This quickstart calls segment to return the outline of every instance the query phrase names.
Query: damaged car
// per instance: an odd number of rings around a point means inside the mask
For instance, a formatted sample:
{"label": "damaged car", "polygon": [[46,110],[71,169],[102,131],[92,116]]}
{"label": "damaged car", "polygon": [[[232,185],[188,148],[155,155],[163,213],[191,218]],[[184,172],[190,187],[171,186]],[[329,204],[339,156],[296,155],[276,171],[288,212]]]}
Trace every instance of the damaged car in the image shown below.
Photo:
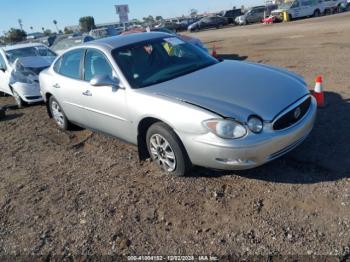
{"label": "damaged car", "polygon": [[49,114],[61,129],[68,129],[73,124],[114,136],[138,146],[140,160],[150,158],[169,174],[182,176],[188,173],[193,165],[226,170],[236,170],[253,168],[280,157],[295,148],[307,138],[313,127],[317,109],[315,99],[311,96],[306,84],[302,78],[286,70],[265,65],[238,61],[220,61],[192,45],[175,36],[163,33],[151,32],[112,37],[84,44],[69,50],[55,60],[51,67],[41,72],[39,76],[42,96],[46,102]]}
{"label": "damaged car", "polygon": [[43,44],[20,44],[18,45],[6,46],[0,48],[0,92],[8,94],[14,97],[17,105],[20,108],[27,104],[39,102],[43,100],[40,93],[38,78],[39,73],[44,69],[48,68],[56,57],[56,54]]}

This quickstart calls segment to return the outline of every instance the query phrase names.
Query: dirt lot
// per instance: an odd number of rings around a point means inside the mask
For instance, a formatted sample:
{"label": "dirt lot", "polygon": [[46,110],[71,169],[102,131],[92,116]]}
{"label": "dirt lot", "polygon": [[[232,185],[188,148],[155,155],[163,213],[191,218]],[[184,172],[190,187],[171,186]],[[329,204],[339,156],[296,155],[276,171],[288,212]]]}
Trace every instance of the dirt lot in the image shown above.
{"label": "dirt lot", "polygon": [[[215,44],[223,58],[256,61],[288,68],[304,76],[311,87],[316,74],[323,74],[325,81],[327,107],[319,111],[318,118],[314,131],[304,144],[286,156],[254,170],[242,172],[221,172],[199,168],[194,169],[192,175],[186,178],[168,177],[148,162],[139,165],[136,148],[111,138],[86,131],[61,132],[47,116],[43,104],[19,110],[10,110],[6,119],[0,122],[0,256],[10,254],[20,255],[35,254],[68,256],[81,254],[186,255],[192,254],[285,255],[336,255],[346,260],[350,255],[350,160],[349,154],[350,136],[350,73],[350,13],[298,21],[286,24],[249,26],[206,31],[193,34],[206,42],[210,48]],[[12,97],[0,98],[0,104],[12,103]]]}

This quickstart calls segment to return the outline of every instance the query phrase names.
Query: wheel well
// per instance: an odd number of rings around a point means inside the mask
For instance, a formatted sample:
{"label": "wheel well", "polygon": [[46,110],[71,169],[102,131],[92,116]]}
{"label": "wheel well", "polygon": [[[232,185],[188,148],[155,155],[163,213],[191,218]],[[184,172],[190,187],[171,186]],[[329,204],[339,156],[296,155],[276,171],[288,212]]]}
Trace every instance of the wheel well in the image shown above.
{"label": "wheel well", "polygon": [[46,100],[45,98],[46,104],[45,102],[46,106],[47,112],[50,118],[52,118],[52,116],[49,106],[49,100],[52,95],[53,94],[47,93],[45,95]]}
{"label": "wheel well", "polygon": [[150,156],[147,147],[146,137],[147,131],[151,125],[152,126],[155,123],[160,122],[164,122],[156,118],[148,117],[141,120],[138,126],[138,132],[137,141],[139,157],[140,161],[143,161],[149,158]]}

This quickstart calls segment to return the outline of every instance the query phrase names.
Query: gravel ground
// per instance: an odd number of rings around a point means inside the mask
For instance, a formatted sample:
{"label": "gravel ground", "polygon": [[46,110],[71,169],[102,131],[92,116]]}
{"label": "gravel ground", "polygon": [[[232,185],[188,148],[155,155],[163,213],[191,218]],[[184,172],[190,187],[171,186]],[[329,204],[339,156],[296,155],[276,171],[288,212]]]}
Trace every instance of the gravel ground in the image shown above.
{"label": "gravel ground", "polygon": [[[157,169],[149,161],[139,165],[136,148],[114,139],[85,130],[66,132],[59,131],[47,115],[44,105],[36,105],[19,110],[11,109],[0,123],[0,256],[13,255],[42,255],[46,256],[105,255],[125,254],[136,255],[228,255],[333,255],[345,260],[350,257],[350,160],[349,156],[350,134],[350,74],[350,13],[273,25],[255,25],[204,31],[193,35],[202,39],[211,48],[215,45],[219,54],[224,58],[254,61],[284,67],[303,75],[311,87],[316,74],[323,74],[325,81],[327,107],[319,111],[316,126],[309,138],[298,148],[284,157],[256,169],[242,172],[221,172],[196,167],[190,176],[185,178],[169,177]],[[12,97],[0,97],[0,105],[13,103]]]}

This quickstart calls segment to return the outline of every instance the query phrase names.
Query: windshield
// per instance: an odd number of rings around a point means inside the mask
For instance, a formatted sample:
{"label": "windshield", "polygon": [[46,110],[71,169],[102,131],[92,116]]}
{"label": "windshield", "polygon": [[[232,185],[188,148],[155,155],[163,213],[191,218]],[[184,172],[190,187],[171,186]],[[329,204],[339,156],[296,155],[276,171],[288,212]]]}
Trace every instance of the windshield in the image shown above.
{"label": "windshield", "polygon": [[212,65],[218,63],[218,61],[202,50],[189,43],[187,43],[176,37],[169,37],[165,38],[156,39],[119,48],[113,50],[112,55],[130,84],[134,88],[141,88],[167,81]]}
{"label": "windshield", "polygon": [[29,57],[36,56],[54,57],[57,55],[48,48],[44,46],[33,46],[35,47],[30,47],[22,48],[6,51],[6,56],[8,60],[10,63],[14,63],[17,58]]}

